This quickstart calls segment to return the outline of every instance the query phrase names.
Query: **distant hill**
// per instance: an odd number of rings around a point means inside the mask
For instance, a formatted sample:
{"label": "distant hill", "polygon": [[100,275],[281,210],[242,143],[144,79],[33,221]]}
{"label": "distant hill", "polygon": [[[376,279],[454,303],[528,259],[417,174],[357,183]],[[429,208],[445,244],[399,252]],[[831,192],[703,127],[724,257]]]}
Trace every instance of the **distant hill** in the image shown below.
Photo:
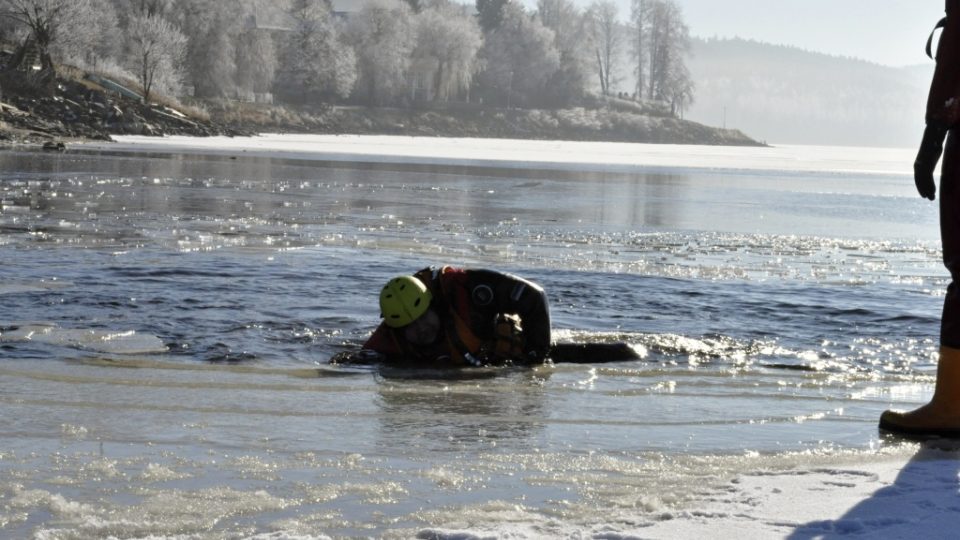
{"label": "distant hill", "polygon": [[794,48],[738,39],[695,39],[688,66],[696,86],[694,103],[685,114],[685,119],[716,126],[731,128],[739,129],[752,138],[770,143],[795,144],[911,147],[918,144],[923,125],[923,113],[933,62],[910,67],[894,68],[855,59],[825,55]]}

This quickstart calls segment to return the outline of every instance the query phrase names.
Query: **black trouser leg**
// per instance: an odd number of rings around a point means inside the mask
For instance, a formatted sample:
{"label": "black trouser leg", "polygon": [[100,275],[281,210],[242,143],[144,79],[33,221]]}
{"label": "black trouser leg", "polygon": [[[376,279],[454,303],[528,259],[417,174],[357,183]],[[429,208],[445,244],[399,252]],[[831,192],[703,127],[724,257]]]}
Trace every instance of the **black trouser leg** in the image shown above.
{"label": "black trouser leg", "polygon": [[948,134],[942,159],[942,172],[940,184],[940,224],[944,264],[950,273],[952,281],[947,289],[941,321],[941,345],[953,348],[960,348],[960,129],[951,129]]}

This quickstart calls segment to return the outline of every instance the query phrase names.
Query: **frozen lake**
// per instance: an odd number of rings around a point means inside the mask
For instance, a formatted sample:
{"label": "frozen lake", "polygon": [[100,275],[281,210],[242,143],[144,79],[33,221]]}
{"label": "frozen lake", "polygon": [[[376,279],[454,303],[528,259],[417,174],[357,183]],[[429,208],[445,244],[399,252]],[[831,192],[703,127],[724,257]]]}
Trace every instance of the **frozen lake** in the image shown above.
{"label": "frozen lake", "polygon": [[[910,407],[925,401],[931,389],[942,296],[948,277],[939,260],[936,206],[915,196],[909,150],[829,148],[728,148],[452,139],[269,136],[249,139],[124,139],[117,143],[55,154],[0,152],[0,466],[0,536],[49,538],[158,537],[190,538],[457,537],[673,537],[728,530],[785,536],[822,529],[903,471],[952,475],[955,493],[957,467],[903,467],[918,447],[879,438],[875,421],[887,406]],[[640,362],[437,373],[328,366],[331,355],[358,347],[378,321],[377,292],[387,278],[434,264],[503,269],[539,281],[549,293],[557,341],[628,341],[645,357]],[[831,490],[834,507],[771,519],[738,507],[749,486],[769,508],[779,508],[778,497]],[[945,493],[907,491],[917,502],[939,502]],[[931,460],[955,462],[953,452],[940,452]],[[838,482],[856,489],[835,494]]]}

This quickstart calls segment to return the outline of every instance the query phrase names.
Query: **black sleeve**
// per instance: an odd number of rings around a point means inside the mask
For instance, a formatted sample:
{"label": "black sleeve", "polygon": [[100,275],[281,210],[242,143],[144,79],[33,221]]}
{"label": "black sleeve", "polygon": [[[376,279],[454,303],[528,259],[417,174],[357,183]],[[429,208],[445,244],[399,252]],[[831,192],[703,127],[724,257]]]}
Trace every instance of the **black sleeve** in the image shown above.
{"label": "black sleeve", "polygon": [[[546,359],[551,343],[551,325],[548,300],[545,291],[538,285],[525,279],[509,274],[488,270],[468,270],[474,288],[488,286],[493,294],[492,301],[497,313],[514,314],[520,317],[528,353],[536,360]],[[475,298],[477,293],[472,293]]]}

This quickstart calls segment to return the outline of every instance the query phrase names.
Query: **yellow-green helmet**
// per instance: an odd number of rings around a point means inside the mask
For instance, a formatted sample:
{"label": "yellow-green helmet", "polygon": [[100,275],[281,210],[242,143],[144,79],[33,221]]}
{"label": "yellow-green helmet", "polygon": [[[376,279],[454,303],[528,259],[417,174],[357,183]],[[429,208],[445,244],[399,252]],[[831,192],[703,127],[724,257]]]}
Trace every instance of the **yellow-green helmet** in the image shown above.
{"label": "yellow-green helmet", "polygon": [[381,311],[385,324],[393,328],[400,328],[413,322],[426,312],[432,300],[432,294],[422,282],[413,276],[400,276],[390,280],[382,289],[379,300]]}

